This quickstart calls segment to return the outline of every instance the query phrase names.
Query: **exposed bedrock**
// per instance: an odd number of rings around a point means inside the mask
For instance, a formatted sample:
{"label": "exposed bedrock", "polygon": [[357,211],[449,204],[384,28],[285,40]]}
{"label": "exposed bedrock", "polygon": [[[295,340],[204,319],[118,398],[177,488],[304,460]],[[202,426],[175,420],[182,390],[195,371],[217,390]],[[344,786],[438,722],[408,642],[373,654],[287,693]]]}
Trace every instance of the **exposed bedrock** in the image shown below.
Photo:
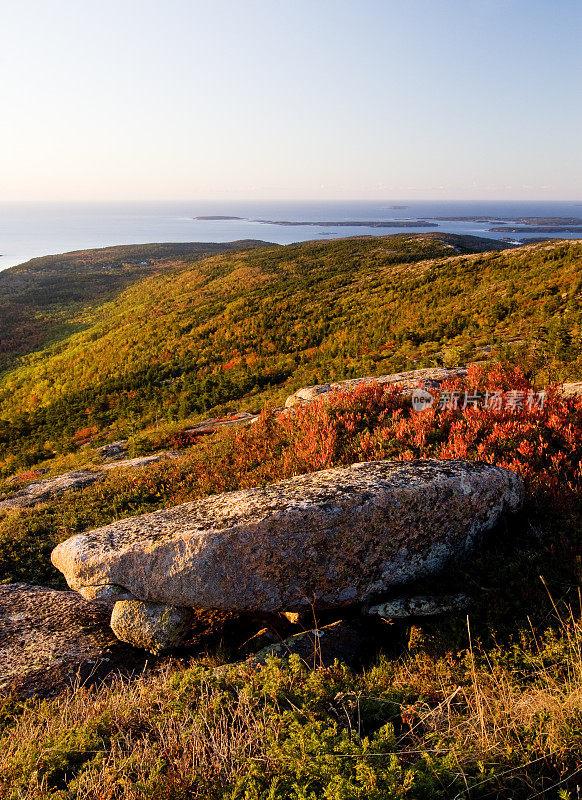
{"label": "exposed bedrock", "polygon": [[116,640],[109,625],[109,610],[101,604],[88,602],[74,592],[58,591],[26,584],[9,584],[0,586],[0,696],[11,693],[19,697],[54,696],[66,688],[80,684],[99,683],[112,673],[126,673],[141,672],[147,664],[142,653]]}
{"label": "exposed bedrock", "polygon": [[55,566],[63,572],[71,588],[94,600],[102,593],[112,599],[129,599],[186,607],[272,612],[349,606],[369,601],[390,589],[439,572],[450,561],[467,555],[480,544],[484,533],[494,527],[504,512],[518,510],[523,500],[523,482],[515,473],[492,465],[452,460],[374,461],[295,477],[268,486],[221,494],[168,509],[124,520],[75,536],[58,545],[51,556]]}

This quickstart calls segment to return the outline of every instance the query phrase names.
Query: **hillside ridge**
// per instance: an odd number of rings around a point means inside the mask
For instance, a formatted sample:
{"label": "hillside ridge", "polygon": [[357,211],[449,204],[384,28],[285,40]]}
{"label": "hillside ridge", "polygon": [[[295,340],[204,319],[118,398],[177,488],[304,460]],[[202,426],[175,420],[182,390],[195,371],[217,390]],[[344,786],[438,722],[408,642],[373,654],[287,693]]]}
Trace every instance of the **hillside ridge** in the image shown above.
{"label": "hillside ridge", "polygon": [[[364,375],[379,375],[425,367],[440,367],[495,357],[512,358],[543,380],[578,378],[581,364],[582,241],[561,241],[504,249],[474,253],[475,247],[490,247],[488,241],[441,234],[412,234],[311,242],[214,255],[142,278],[112,299],[70,319],[76,329],[49,346],[21,358],[0,380],[0,463],[4,453],[4,470],[10,470],[17,450],[20,464],[40,463],[54,450],[67,453],[89,438],[126,438],[130,432],[163,422],[193,421],[238,410],[258,411],[265,402],[280,403],[297,388]],[[470,252],[450,253],[464,244]]]}

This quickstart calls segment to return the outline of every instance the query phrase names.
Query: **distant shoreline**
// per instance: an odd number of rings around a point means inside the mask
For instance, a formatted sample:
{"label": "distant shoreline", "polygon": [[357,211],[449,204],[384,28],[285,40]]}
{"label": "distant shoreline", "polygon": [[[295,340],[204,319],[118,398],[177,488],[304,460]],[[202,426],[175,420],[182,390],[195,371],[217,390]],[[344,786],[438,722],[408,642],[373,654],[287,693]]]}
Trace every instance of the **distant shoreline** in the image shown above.
{"label": "distant shoreline", "polygon": [[507,226],[503,226],[488,228],[487,230],[491,232],[527,233],[579,233],[582,237],[582,225],[575,225],[571,226],[521,226],[515,227]]}
{"label": "distant shoreline", "polygon": [[[520,225],[527,226],[527,230],[531,230],[533,226],[542,226],[546,227],[557,226],[582,226],[582,218],[578,217],[508,217],[480,215],[476,216],[429,217],[439,221],[456,222],[474,222],[489,223],[493,224],[498,223],[511,223],[514,225]],[[511,230],[511,228],[503,226],[504,227],[488,229],[491,230]]]}
{"label": "distant shoreline", "polygon": [[263,224],[268,224],[286,226],[306,226],[329,227],[360,227],[383,228],[396,228],[439,227],[437,223],[420,220],[413,221],[409,220],[389,221],[292,221],[270,220],[257,219],[256,222]]}

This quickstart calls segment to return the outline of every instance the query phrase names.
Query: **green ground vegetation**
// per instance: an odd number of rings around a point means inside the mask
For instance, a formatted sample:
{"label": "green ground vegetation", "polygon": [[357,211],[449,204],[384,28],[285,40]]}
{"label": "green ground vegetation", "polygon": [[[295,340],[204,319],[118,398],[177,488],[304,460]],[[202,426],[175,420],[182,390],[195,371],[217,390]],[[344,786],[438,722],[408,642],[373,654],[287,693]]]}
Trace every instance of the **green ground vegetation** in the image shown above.
{"label": "green ground vegetation", "polygon": [[280,402],[297,387],[336,379],[378,374],[426,366],[451,366],[493,356],[520,365],[541,382],[578,376],[581,366],[582,242],[552,242],[500,251],[500,242],[435,233],[347,239],[264,248],[213,256],[192,264],[175,266],[136,282],[112,300],[92,308],[83,328],[21,358],[0,380],[0,469],[6,474],[74,449],[87,441],[126,436],[161,422],[186,420],[241,407],[259,409],[265,401]]}
{"label": "green ground vegetation", "polygon": [[195,261],[211,254],[232,250],[238,251],[263,243],[250,241],[221,244],[207,243],[171,243],[117,246],[39,257],[17,266],[0,272],[0,372],[14,364],[18,356],[33,351],[87,327],[92,318],[90,311],[143,277]]}

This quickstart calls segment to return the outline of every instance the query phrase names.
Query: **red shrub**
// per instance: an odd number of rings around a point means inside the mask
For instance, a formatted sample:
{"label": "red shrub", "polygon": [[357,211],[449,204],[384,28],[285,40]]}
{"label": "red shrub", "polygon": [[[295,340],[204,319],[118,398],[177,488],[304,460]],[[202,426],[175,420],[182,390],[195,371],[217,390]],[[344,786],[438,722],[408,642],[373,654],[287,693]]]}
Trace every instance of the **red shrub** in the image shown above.
{"label": "red shrub", "polygon": [[[274,480],[293,475],[364,460],[435,458],[478,460],[508,468],[520,474],[525,479],[530,494],[560,502],[578,495],[582,486],[582,399],[564,399],[554,387],[549,388],[543,408],[532,408],[491,410],[481,407],[431,409],[420,412],[413,411],[410,400],[394,387],[363,385],[348,393],[337,392],[275,419],[265,413],[255,427],[238,433],[235,447],[237,467],[249,476],[261,472],[264,480]],[[487,390],[527,392],[533,388],[519,369],[508,369],[498,366],[488,373],[479,367],[470,367],[468,377],[450,382],[443,390]]]}
{"label": "red shrub", "polygon": [[[276,416],[267,408],[255,424],[235,431],[229,430],[202,439],[180,460],[151,470],[152,493],[160,494],[159,482],[163,474],[163,494],[167,501],[176,503],[207,494],[262,485],[295,475],[359,461],[391,459],[407,460],[415,458],[460,458],[496,464],[519,473],[526,482],[530,501],[547,504],[560,504],[580,498],[582,487],[582,399],[563,399],[554,387],[549,390],[544,408],[493,410],[479,407],[435,409],[415,413],[409,398],[394,386],[362,385],[351,392],[338,392],[326,395],[310,405]],[[497,367],[488,374],[478,368],[472,368],[464,381],[457,380],[446,387],[447,391],[481,390],[529,391],[531,387],[521,371]]]}

